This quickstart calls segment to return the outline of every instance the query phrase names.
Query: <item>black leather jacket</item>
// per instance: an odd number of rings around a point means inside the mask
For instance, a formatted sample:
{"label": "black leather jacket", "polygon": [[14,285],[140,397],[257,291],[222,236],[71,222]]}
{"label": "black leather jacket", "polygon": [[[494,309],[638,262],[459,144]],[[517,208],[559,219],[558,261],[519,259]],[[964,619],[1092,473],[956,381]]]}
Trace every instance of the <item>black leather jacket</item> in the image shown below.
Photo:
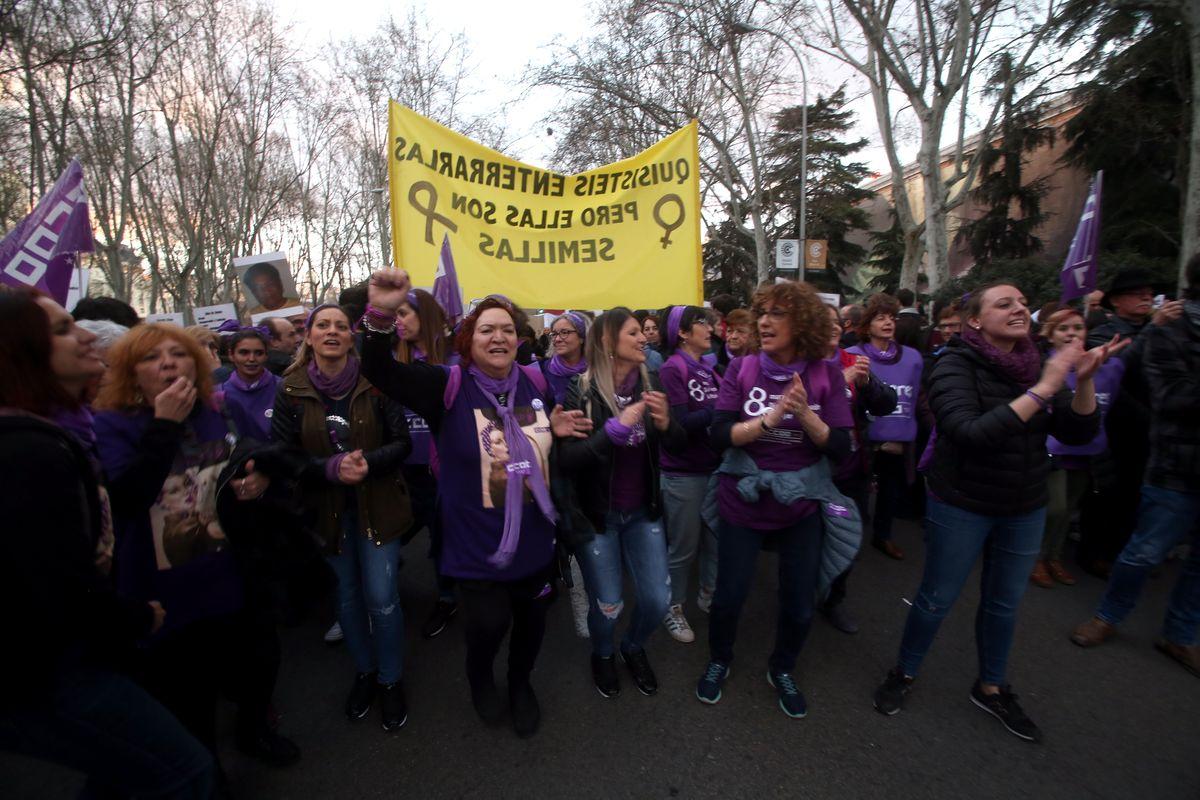
{"label": "black leather jacket", "polygon": [[[563,405],[565,410],[583,409],[588,411],[594,426],[593,431],[586,439],[555,439],[556,461],[555,493],[558,507],[563,510],[559,533],[568,548],[573,548],[605,530],[605,519],[610,507],[610,485],[615,447],[604,429],[605,423],[613,416],[610,408],[593,384],[585,397],[580,388],[580,379],[573,378]],[[662,512],[660,484],[659,447],[665,447],[672,452],[685,448],[688,443],[687,433],[672,414],[666,432],[659,432],[647,414],[644,421],[648,444],[645,495],[647,499],[646,513],[650,519],[658,519]],[[637,398],[645,390],[640,376],[632,391]],[[656,377],[650,372],[650,390],[662,391]]]}

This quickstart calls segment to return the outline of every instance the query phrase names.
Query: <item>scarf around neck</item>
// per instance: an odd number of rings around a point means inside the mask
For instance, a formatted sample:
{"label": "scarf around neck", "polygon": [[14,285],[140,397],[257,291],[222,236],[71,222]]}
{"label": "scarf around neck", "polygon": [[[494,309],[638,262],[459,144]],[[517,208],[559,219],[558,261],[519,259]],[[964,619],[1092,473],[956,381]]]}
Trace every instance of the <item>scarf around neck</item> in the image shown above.
{"label": "scarf around neck", "polygon": [[888,346],[886,351],[881,351],[870,342],[862,343],[861,348],[863,351],[872,361],[876,361],[883,364],[891,364],[896,362],[899,358],[902,352],[900,347],[894,341],[889,341]]}
{"label": "scarf around neck", "polygon": [[360,367],[360,362],[352,353],[347,359],[345,367],[336,375],[331,377],[322,372],[317,365],[315,358],[311,359],[307,366],[307,373],[314,387],[321,393],[331,398],[338,398],[344,396],[354,389],[358,382]]}
{"label": "scarf around neck", "polygon": [[1042,369],[1042,361],[1037,347],[1030,336],[1018,339],[1010,352],[1003,352],[987,341],[979,330],[965,326],[959,337],[963,342],[981,355],[1004,375],[1023,389],[1031,388],[1037,381]]}
{"label": "scarf around neck", "polygon": [[69,432],[78,440],[89,453],[93,452],[96,444],[96,435],[94,429],[95,418],[90,409],[82,404],[75,410],[59,409],[50,416],[53,422]]}
{"label": "scarf around neck", "polygon": [[[501,380],[487,375],[472,363],[467,372],[473,378],[500,418],[510,457],[506,469],[507,475],[503,532],[498,548],[487,560],[500,569],[506,568],[512,561],[519,543],[524,501],[524,486],[528,484],[534,499],[544,516],[551,522],[557,522],[557,515],[547,487],[532,443],[523,431],[514,411],[520,370],[514,362],[508,376]],[[505,403],[501,405],[498,396],[505,396]]]}
{"label": "scarf around neck", "polygon": [[586,359],[581,357],[575,365],[567,365],[557,352],[551,358],[547,364],[547,370],[553,375],[560,378],[569,378],[573,376],[582,374],[587,368],[587,364]]}
{"label": "scarf around neck", "polygon": [[803,376],[811,362],[806,359],[798,359],[786,365],[780,365],[773,360],[764,352],[760,351],[757,355],[759,361],[760,371],[772,380],[781,383],[792,380],[793,374],[799,374]]}

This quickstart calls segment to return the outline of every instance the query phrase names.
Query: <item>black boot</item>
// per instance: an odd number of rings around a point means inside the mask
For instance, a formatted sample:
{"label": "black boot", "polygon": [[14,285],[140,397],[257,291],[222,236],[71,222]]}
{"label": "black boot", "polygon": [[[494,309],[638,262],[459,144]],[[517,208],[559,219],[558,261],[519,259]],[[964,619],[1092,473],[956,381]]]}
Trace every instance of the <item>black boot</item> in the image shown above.
{"label": "black boot", "polygon": [[501,721],[505,709],[503,700],[495,684],[493,676],[489,675],[474,677],[469,680],[473,707],[480,718],[486,725],[496,725]]}
{"label": "black boot", "polygon": [[377,688],[377,672],[370,672],[366,673],[356,673],[354,683],[346,701],[345,712],[348,718],[352,720],[359,720],[366,716],[370,709]]}
{"label": "black boot", "polygon": [[388,732],[399,730],[407,722],[407,708],[402,684],[399,680],[391,684],[380,685],[380,690],[382,694],[382,725],[384,730]]}
{"label": "black boot", "polygon": [[528,738],[536,733],[540,723],[540,708],[536,697],[527,679],[509,685],[510,706],[514,730],[520,738]]}

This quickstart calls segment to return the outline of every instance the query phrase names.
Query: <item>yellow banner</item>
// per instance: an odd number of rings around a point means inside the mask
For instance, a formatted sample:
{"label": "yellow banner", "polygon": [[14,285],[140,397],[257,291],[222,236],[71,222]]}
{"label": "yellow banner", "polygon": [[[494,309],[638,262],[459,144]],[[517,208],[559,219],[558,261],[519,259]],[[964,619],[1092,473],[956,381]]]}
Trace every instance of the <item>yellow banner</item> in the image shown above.
{"label": "yellow banner", "polygon": [[562,175],[518,162],[452,131],[392,101],[389,108],[389,179],[394,262],[409,271],[416,285],[432,286],[444,236],[448,235],[465,303],[497,292],[528,308],[606,309],[618,305],[651,309],[672,304],[700,304],[702,297],[697,128],[695,121],[632,158],[576,175]]}

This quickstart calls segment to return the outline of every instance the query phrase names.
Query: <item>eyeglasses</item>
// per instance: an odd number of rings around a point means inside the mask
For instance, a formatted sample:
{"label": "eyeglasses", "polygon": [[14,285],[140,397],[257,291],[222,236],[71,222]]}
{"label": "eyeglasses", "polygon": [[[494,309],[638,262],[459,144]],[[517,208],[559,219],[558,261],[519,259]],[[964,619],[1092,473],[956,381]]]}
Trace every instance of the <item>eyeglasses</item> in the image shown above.
{"label": "eyeglasses", "polygon": [[577,333],[577,331],[571,330],[564,330],[562,331],[551,331],[548,337],[552,340],[565,339],[571,335]]}

